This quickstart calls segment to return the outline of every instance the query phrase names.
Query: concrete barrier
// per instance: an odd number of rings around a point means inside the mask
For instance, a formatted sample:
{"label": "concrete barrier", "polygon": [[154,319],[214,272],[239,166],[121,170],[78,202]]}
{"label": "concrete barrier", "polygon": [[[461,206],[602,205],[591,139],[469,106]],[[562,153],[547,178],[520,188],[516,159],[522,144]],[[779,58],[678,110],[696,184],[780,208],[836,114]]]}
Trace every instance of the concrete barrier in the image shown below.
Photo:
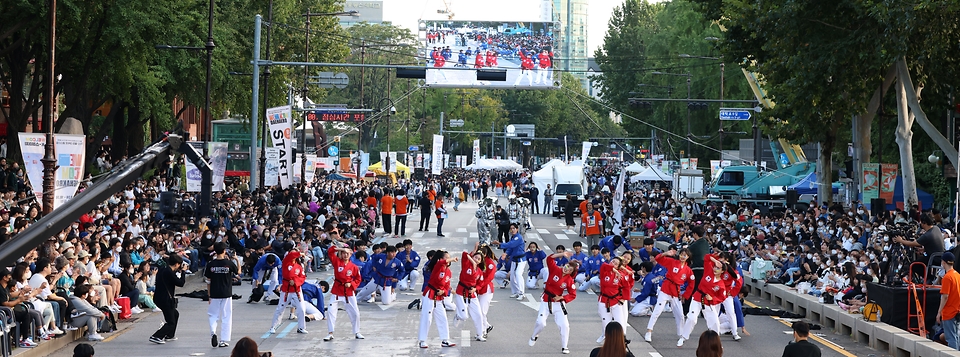
{"label": "concrete barrier", "polygon": [[883,323],[865,321],[861,314],[851,314],[844,311],[837,305],[820,303],[818,298],[810,295],[800,294],[795,290],[780,284],[767,284],[762,280],[748,279],[744,280],[751,294],[769,301],[787,311],[803,315],[808,319],[840,334],[848,336],[860,343],[867,344],[872,348],[897,357],[960,357],[960,352],[887,324]]}

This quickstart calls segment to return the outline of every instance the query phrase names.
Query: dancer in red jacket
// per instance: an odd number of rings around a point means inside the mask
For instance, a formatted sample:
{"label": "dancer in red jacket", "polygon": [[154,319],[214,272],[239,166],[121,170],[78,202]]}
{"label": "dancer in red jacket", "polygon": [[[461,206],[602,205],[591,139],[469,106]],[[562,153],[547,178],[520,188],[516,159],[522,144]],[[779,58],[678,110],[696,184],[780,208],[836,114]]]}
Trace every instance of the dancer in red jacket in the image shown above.
{"label": "dancer in red jacket", "polygon": [[480,242],[476,242],[472,253],[466,251],[462,252],[461,263],[461,270],[458,283],[455,292],[454,299],[457,309],[454,325],[458,329],[461,323],[472,317],[475,327],[476,333],[474,337],[476,341],[485,342],[483,317],[477,292],[478,287],[482,283],[484,265],[482,254],[477,251]]}
{"label": "dancer in red jacket", "polygon": [[552,65],[552,61],[553,53],[543,49],[537,57],[539,65],[537,72],[537,78],[535,83],[540,84],[550,84],[551,77],[550,74]]}
{"label": "dancer in red jacket", "polygon": [[483,263],[484,267],[482,279],[478,284],[477,292],[482,314],[483,325],[485,329],[483,335],[485,340],[488,333],[493,330],[493,326],[488,321],[487,317],[495,289],[495,276],[497,272],[497,257],[488,245],[482,245],[479,250],[483,255]]}
{"label": "dancer in red jacket", "polygon": [[619,302],[625,278],[623,275],[622,266],[623,265],[621,257],[614,257],[608,262],[602,264],[599,271],[600,291],[598,298],[598,312],[602,320],[601,327],[601,335],[597,341],[598,344],[602,343],[605,338],[604,332],[608,323],[614,320],[624,326],[626,322],[623,318],[623,310],[627,308]]}
{"label": "dancer in red jacket", "polygon": [[330,341],[334,339],[335,325],[338,313],[339,304],[343,304],[348,316],[351,320],[353,331],[356,339],[364,339],[359,330],[359,312],[355,292],[362,280],[359,268],[349,260],[353,251],[348,248],[338,248],[335,243],[328,250],[328,256],[334,271],[334,280],[331,290],[332,297],[326,311],[328,334],[323,340]]}
{"label": "dancer in red jacket", "polygon": [[579,262],[575,260],[569,262],[562,267],[557,266],[555,259],[562,257],[569,259],[573,253],[569,252],[552,254],[547,259],[547,265],[549,272],[548,278],[545,283],[536,323],[533,334],[528,343],[530,346],[534,346],[540,333],[546,325],[547,315],[553,314],[560,331],[561,341],[561,353],[569,354],[568,344],[569,336],[569,323],[565,304],[568,304],[576,298],[575,277],[579,268]]}
{"label": "dancer in red jacket", "polygon": [[[706,262],[715,258],[710,255],[706,255],[705,262],[705,274],[693,295],[693,300],[690,304],[689,314],[687,314],[683,334],[677,342],[677,347],[682,347],[684,341],[689,339],[690,334],[697,323],[698,317],[702,310],[708,329],[719,333],[719,312],[722,302],[726,299],[727,295],[728,284],[722,280],[722,276],[724,268],[721,262],[717,261],[709,267]],[[706,270],[706,268],[712,268],[712,273]]]}
{"label": "dancer in red jacket", "polygon": [[282,267],[282,280],[280,286],[281,294],[281,298],[274,315],[270,331],[271,334],[276,333],[276,328],[280,325],[283,312],[287,307],[295,308],[298,320],[298,328],[297,333],[306,334],[304,308],[301,287],[306,277],[304,271],[304,260],[298,250],[292,250],[286,254],[283,260]]}
{"label": "dancer in red jacket", "polygon": [[430,326],[435,319],[442,347],[453,347],[457,344],[449,342],[449,328],[443,302],[444,298],[449,295],[450,291],[451,270],[449,268],[449,263],[458,261],[458,258],[451,258],[448,252],[437,250],[427,264],[426,269],[432,271],[423,295],[423,304],[421,312],[418,343],[420,348],[428,348],[426,341]]}
{"label": "dancer in red jacket", "polygon": [[670,303],[677,327],[677,335],[682,338],[684,324],[683,307],[680,300],[682,287],[687,286],[682,295],[684,299],[689,299],[693,293],[693,287],[695,278],[691,269],[687,262],[690,256],[690,250],[685,248],[677,252],[676,245],[671,245],[667,252],[659,255],[655,258],[658,264],[666,268],[667,272],[657,296],[657,303],[647,325],[647,331],[644,336],[645,341],[650,342],[652,338],[652,332],[657,320],[664,309],[666,304]]}

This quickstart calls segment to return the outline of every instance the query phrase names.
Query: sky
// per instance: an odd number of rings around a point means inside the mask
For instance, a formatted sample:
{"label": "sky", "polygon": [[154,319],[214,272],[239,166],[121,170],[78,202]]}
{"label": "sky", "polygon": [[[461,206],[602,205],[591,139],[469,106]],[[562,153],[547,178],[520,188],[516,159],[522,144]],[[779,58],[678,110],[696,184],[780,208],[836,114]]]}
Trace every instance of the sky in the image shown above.
{"label": "sky", "polygon": [[[539,21],[540,17],[541,0],[446,0],[455,15],[454,20],[469,21]],[[438,14],[436,10],[445,9],[444,0],[384,0],[384,20],[389,21],[398,26],[409,28],[415,35],[419,19],[437,20],[446,19],[445,15]],[[595,50],[602,45],[608,22],[614,8],[622,4],[624,0],[589,0],[588,17],[588,53],[591,58]],[[653,0],[650,2],[659,2],[664,0]]]}

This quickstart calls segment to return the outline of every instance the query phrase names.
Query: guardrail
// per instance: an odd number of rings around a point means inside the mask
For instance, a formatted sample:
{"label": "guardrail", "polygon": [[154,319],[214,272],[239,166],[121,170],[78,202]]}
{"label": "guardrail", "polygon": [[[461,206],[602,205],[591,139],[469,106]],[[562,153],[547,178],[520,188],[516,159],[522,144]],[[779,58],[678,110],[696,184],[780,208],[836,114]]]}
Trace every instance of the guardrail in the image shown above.
{"label": "guardrail", "polygon": [[782,284],[767,284],[761,280],[746,278],[744,282],[749,289],[751,295],[755,295],[770,301],[784,310],[799,314],[823,326],[825,330],[831,330],[835,333],[847,336],[860,343],[868,344],[872,348],[889,353],[896,357],[960,357],[960,352],[941,344],[913,334],[885,323],[865,321],[861,314],[850,314],[834,304],[827,305],[820,302],[816,297],[806,294],[801,294]]}

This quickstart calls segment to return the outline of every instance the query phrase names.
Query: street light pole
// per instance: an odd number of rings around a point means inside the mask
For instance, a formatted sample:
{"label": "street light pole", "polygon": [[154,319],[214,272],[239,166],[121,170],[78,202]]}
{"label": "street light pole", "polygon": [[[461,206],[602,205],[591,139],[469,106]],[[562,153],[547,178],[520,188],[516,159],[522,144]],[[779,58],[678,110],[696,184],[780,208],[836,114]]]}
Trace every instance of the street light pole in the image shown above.
{"label": "street light pole", "polygon": [[44,156],[42,160],[43,166],[43,180],[42,209],[44,214],[50,214],[54,208],[55,188],[55,166],[56,162],[54,145],[53,124],[53,114],[56,109],[54,105],[55,97],[54,81],[55,75],[55,55],[56,33],[56,0],[50,0],[49,18],[50,32],[48,41],[48,53],[49,59],[45,81],[46,85],[45,101],[46,113],[44,120],[43,128],[46,133],[46,141],[44,147]]}
{"label": "street light pole", "polygon": [[[301,149],[301,184],[305,185],[305,181],[306,163],[305,159],[306,143],[306,132],[307,112],[303,111],[302,123],[303,127],[301,134],[301,138],[299,146]],[[309,9],[304,15],[306,19],[305,54],[304,53],[305,62],[309,62],[309,43],[311,20],[310,22],[311,15]],[[301,106],[306,107],[308,89],[309,73],[309,67],[304,65],[304,81],[302,91],[302,101]],[[319,139],[315,137],[315,141]]]}
{"label": "street light pole", "polygon": [[212,57],[215,46],[212,32],[213,30],[213,21],[215,4],[214,3],[215,0],[209,0],[208,17],[208,37],[205,45],[206,51],[206,82],[205,105],[204,109],[205,113],[203,122],[200,127],[202,136],[198,135],[202,141],[211,141],[212,137],[211,132],[212,126],[211,122],[212,118],[211,110],[212,64]]}
{"label": "street light pole", "polygon": [[651,73],[657,75],[682,76],[687,78],[688,95],[687,98],[687,132],[686,139],[687,143],[686,154],[691,155],[690,151],[692,142],[692,135],[690,115],[691,84],[692,80],[692,74],[688,73],[668,73],[657,71]]}
{"label": "street light pole", "polygon": [[[271,66],[265,68],[263,76],[263,121],[257,128],[251,128],[251,130],[260,132],[260,156],[258,161],[251,160],[251,166],[258,165],[258,175],[257,180],[251,177],[252,184],[250,190],[256,190],[258,181],[262,185],[265,180],[265,151],[267,144],[267,127],[266,113],[269,103],[269,80],[271,73]],[[267,30],[265,59],[270,60],[272,29],[274,25],[272,21],[273,9],[273,0],[270,0],[268,6],[268,25]],[[251,146],[255,147],[250,151],[255,154],[257,142],[251,142]]]}

